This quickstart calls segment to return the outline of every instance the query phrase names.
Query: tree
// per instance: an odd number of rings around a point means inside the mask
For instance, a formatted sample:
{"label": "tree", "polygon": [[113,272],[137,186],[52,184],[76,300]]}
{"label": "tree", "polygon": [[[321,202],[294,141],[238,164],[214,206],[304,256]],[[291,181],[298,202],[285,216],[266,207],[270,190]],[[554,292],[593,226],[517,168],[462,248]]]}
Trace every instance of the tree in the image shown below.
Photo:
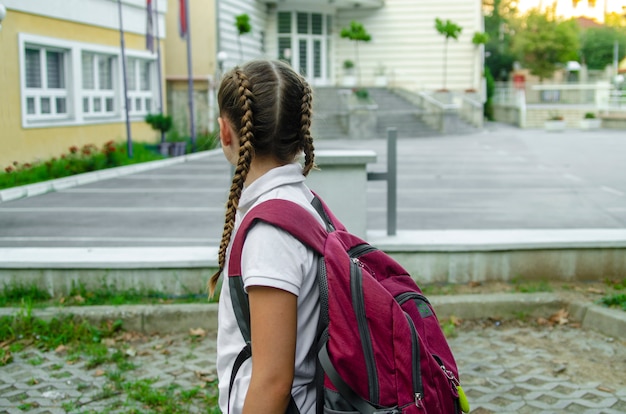
{"label": "tree", "polygon": [[512,30],[517,13],[516,0],[483,0],[483,10],[485,27],[485,31],[489,36],[489,40],[485,46],[485,65],[490,68],[492,74],[498,80],[503,81],[508,79],[508,75],[512,70],[515,57],[511,49],[513,35]]}
{"label": "tree", "polygon": [[450,38],[457,40],[462,31],[463,28],[447,19],[445,22],[438,18],[435,18],[435,27],[438,32],[445,37],[444,49],[443,70],[443,89],[446,90],[447,58],[447,50],[448,42]]}
{"label": "tree", "polygon": [[240,15],[235,16],[235,25],[237,29],[238,33],[238,42],[240,54],[240,60],[243,61],[243,51],[241,41],[241,36],[250,32],[251,32],[252,28],[251,27],[249,15],[244,13]]}
{"label": "tree", "polygon": [[624,58],[626,51],[626,33],[622,30],[616,28],[603,26],[604,27],[594,27],[584,30],[581,36],[581,54],[584,62],[589,69],[595,69],[602,70],[613,62],[614,45],[617,40],[619,48],[618,61]]}
{"label": "tree", "polygon": [[516,34],[513,49],[519,60],[533,75],[538,76],[541,81],[552,76],[559,65],[571,60],[577,60],[579,45],[579,39],[577,25],[573,20],[558,22],[555,17],[553,8],[542,14],[538,9],[532,9],[526,16]]}
{"label": "tree", "polygon": [[358,81],[360,84],[360,67],[358,49],[358,42],[367,42],[371,41],[371,35],[369,34],[361,23],[355,21],[351,21],[350,26],[341,30],[340,34],[341,38],[346,38],[355,42],[355,59],[357,63],[357,73]]}

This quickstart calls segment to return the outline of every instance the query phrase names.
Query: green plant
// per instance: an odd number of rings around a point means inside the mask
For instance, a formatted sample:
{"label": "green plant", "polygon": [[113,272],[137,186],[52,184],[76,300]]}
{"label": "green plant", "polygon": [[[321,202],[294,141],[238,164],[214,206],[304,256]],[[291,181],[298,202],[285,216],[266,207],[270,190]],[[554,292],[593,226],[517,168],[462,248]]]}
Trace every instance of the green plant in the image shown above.
{"label": "green plant", "polygon": [[599,300],[600,302],[606,306],[611,307],[621,308],[622,310],[626,311],[626,294],[622,293],[614,294],[608,295]]}
{"label": "green plant", "polygon": [[150,114],[146,115],[145,120],[153,129],[159,131],[161,136],[161,143],[165,142],[165,134],[171,129],[173,122],[171,116],[164,115],[160,113],[158,114]]}
{"label": "green plant", "polygon": [[485,73],[484,73],[486,84],[486,91],[487,97],[486,101],[484,105],[484,113],[485,117],[489,120],[494,120],[494,114],[493,97],[495,93],[495,81],[490,69],[489,66],[485,66],[484,69]]}
{"label": "green plant", "polygon": [[365,88],[357,88],[353,90],[353,92],[357,98],[357,99],[361,100],[365,100],[369,99],[369,91]]}
{"label": "green plant", "polygon": [[586,112],[584,115],[584,119],[595,119],[596,117],[594,113],[592,112]]}
{"label": "green plant", "polygon": [[354,62],[351,60],[344,60],[343,64],[343,68],[346,70],[350,70],[354,68]]}
{"label": "green plant", "polygon": [[548,119],[551,121],[563,121],[564,119],[565,118],[561,115],[557,113],[551,113]]}
{"label": "green plant", "polygon": [[145,144],[133,143],[133,158],[128,158],[127,153],[127,147],[125,142],[108,141],[100,149],[93,144],[87,144],[80,147],[74,145],[69,148],[69,152],[46,161],[19,164],[17,161],[4,168],[4,172],[0,172],[0,189],[28,184],[109,168],[161,159],[164,157],[147,148]]}
{"label": "green plant", "polygon": [[250,32],[251,32],[252,28],[250,22],[250,18],[248,14],[245,13],[235,16],[235,26],[237,30],[238,36],[238,41],[240,56],[241,61],[243,61],[243,51],[241,41],[241,36]]}
{"label": "green plant", "polygon": [[521,293],[527,293],[548,292],[552,292],[553,290],[552,286],[548,282],[544,280],[537,282],[526,282],[522,281],[518,278],[515,278],[511,281],[514,285],[514,290]]}
{"label": "green plant", "polygon": [[448,42],[450,38],[457,40],[460,35],[462,31],[462,27],[456,24],[449,20],[444,21],[436,17],[435,22],[435,28],[439,34],[445,37],[444,49],[443,70],[443,89],[446,90],[447,58],[447,52]]}
{"label": "green plant", "polygon": [[24,302],[31,302],[48,301],[52,296],[46,291],[36,286],[16,282],[12,284],[4,283],[3,289],[0,295],[0,307],[11,305],[18,305]]}

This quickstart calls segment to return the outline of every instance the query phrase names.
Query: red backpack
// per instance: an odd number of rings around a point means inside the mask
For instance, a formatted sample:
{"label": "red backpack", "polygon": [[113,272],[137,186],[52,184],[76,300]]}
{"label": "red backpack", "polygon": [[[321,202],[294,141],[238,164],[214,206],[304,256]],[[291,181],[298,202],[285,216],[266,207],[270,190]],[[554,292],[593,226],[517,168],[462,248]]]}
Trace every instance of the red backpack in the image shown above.
{"label": "red backpack", "polygon": [[[391,257],[348,232],[317,196],[312,203],[328,225],[326,229],[306,210],[293,202],[282,200],[270,200],[257,205],[247,213],[235,236],[229,262],[228,280],[238,323],[247,344],[237,358],[231,377],[231,388],[240,365],[250,356],[249,306],[241,275],[241,252],[247,231],[259,220],[273,225],[285,230],[320,255],[318,274],[321,310],[318,332],[317,407],[319,413],[427,413],[443,414],[469,412],[469,406],[460,385],[457,366],[432,306],[408,273]],[[297,413],[298,409],[292,399],[287,413]]]}

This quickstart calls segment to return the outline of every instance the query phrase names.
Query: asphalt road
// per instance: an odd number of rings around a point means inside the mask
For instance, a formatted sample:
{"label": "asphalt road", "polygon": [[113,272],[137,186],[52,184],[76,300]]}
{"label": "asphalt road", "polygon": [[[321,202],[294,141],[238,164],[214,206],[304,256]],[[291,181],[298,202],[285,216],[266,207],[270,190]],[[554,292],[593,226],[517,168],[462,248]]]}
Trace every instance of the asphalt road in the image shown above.
{"label": "asphalt road", "polygon": [[[563,133],[548,133],[541,130],[522,130],[502,125],[489,124],[482,133],[426,138],[398,137],[398,230],[484,229],[626,229],[626,131],[567,131]],[[217,244],[221,235],[224,208],[231,169],[218,150],[208,157],[153,170],[96,182],[52,193],[0,203],[0,247],[173,246],[211,246]],[[386,186],[384,182],[369,182],[368,187],[368,230],[384,229],[386,225]],[[330,141],[321,139],[316,142],[317,149],[344,148],[373,149],[378,155],[378,161],[368,167],[370,171],[384,171],[386,167],[386,140],[350,141]]]}

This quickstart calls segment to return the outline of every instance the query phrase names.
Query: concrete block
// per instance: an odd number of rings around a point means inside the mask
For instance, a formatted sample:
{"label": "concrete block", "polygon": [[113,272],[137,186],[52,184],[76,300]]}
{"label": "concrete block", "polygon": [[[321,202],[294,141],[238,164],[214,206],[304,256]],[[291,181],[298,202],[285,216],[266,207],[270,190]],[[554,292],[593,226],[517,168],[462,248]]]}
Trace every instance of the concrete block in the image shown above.
{"label": "concrete block", "polygon": [[624,340],[626,340],[626,312],[620,309],[613,309],[604,307],[597,305],[589,305],[588,309],[582,322],[582,327],[586,329],[591,329],[606,335]]}

